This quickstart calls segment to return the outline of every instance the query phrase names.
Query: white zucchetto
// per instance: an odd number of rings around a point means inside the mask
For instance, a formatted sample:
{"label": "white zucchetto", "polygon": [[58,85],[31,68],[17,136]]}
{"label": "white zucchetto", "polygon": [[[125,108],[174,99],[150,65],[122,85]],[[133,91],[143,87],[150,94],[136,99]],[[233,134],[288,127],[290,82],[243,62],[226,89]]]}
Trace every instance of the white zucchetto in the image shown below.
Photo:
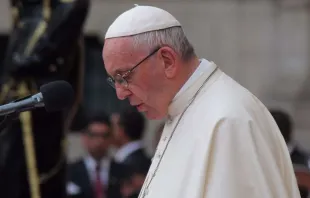
{"label": "white zucchetto", "polygon": [[135,7],[130,9],[126,11],[116,18],[114,22],[110,26],[106,32],[105,39],[121,37],[130,36],[151,31],[164,29],[172,27],[181,26],[180,22],[173,16],[168,12],[162,9],[156,7],[150,6],[143,6],[135,5]]}

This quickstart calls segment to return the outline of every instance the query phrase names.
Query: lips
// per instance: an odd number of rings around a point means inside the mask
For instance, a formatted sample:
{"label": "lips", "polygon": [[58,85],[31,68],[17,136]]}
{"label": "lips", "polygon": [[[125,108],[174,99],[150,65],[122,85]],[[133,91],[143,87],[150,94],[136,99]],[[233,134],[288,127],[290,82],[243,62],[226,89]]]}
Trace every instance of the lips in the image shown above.
{"label": "lips", "polygon": [[138,110],[139,111],[143,111],[143,104],[140,104],[135,106]]}
{"label": "lips", "polygon": [[140,102],[142,103],[136,102],[130,102],[130,105],[137,108],[138,111],[143,111],[144,107],[143,108],[144,104],[145,103]]}
{"label": "lips", "polygon": [[141,104],[140,104],[134,106],[138,108],[142,106],[142,102]]}
{"label": "lips", "polygon": [[134,102],[130,102],[130,105],[133,106],[138,106],[142,104],[143,103]]}

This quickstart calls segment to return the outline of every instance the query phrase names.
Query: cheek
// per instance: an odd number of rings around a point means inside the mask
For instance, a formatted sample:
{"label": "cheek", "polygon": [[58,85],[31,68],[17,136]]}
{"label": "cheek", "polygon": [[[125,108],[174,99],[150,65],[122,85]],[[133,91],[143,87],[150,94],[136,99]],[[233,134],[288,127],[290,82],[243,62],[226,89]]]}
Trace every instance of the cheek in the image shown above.
{"label": "cheek", "polygon": [[146,77],[142,83],[143,89],[146,90],[147,93],[155,94],[159,92],[163,88],[162,84],[164,79],[162,79],[162,76],[155,72],[147,76]]}
{"label": "cheek", "polygon": [[148,77],[148,89],[153,90],[151,91],[155,94],[160,94],[162,91],[164,87],[165,81],[165,77],[163,72],[162,71],[154,70]]}
{"label": "cheek", "polygon": [[95,145],[94,147],[95,144],[94,143],[90,141],[88,145],[88,149],[92,151],[93,150],[94,150]]}
{"label": "cheek", "polygon": [[109,146],[110,142],[108,139],[103,140],[100,144],[100,147],[103,149],[105,149]]}
{"label": "cheek", "polygon": [[114,139],[119,137],[119,131],[117,130],[115,131],[114,132],[113,137]]}
{"label": "cheek", "polygon": [[132,94],[135,98],[133,98],[134,100],[138,99],[139,101],[143,101],[143,102],[147,101],[148,97],[147,98],[148,90],[146,85],[139,86],[134,84],[132,84],[129,89],[130,90]]}
{"label": "cheek", "polygon": [[[162,92],[162,88],[163,88],[162,84],[164,79],[161,79],[161,75],[159,75],[157,71],[153,71],[152,73],[145,73],[145,72],[136,78],[137,80],[133,83],[131,85],[130,90],[134,96],[138,98],[140,100],[145,103],[148,103],[155,99],[155,98],[160,97],[160,92]],[[149,69],[148,72],[150,72]]]}
{"label": "cheek", "polygon": [[122,138],[122,135],[120,131],[118,130],[114,132],[112,139],[113,141],[117,140],[116,141]]}

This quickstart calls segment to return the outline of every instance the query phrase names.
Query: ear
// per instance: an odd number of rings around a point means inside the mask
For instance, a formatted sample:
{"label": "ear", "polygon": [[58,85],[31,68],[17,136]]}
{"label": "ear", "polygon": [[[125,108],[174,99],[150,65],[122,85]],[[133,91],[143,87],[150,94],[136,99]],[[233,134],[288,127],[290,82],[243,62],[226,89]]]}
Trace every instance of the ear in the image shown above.
{"label": "ear", "polygon": [[171,48],[167,47],[162,47],[159,52],[163,61],[165,73],[167,78],[172,78],[176,75],[177,71],[177,63],[176,65],[177,59],[177,54]]}

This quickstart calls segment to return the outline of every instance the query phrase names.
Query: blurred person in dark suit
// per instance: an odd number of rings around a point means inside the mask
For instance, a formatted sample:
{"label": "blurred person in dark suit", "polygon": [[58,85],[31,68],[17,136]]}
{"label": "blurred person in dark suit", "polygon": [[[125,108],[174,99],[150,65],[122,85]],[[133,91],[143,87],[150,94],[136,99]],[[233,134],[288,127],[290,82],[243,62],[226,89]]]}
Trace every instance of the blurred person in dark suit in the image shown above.
{"label": "blurred person in dark suit", "polygon": [[83,57],[84,53],[83,46],[83,28],[88,14],[89,0],[64,1],[60,0],[11,0],[12,29],[9,35],[9,41],[6,52],[5,59],[1,68],[0,79],[0,103],[7,103],[38,92],[41,85],[58,80],[68,81],[73,87],[75,94],[75,102],[71,107],[63,111],[48,113],[43,109],[37,109],[30,112],[24,112],[16,116],[16,121],[4,130],[0,137],[0,196],[14,198],[66,198],[66,147],[66,131],[76,130],[80,127],[73,124],[77,114],[82,98],[84,63]]}
{"label": "blurred person in dark suit", "polygon": [[[310,156],[308,152],[307,152],[299,146],[297,142],[293,140],[292,135],[293,137],[293,122],[289,114],[284,111],[280,110],[272,109],[270,111],[276,122],[287,144],[291,159],[295,169],[295,172],[301,170],[305,171],[310,173]],[[309,194],[309,190],[306,186],[300,185],[300,181],[299,184],[299,188],[301,195],[302,198],[307,198]],[[297,176],[297,180],[299,180],[298,175]]]}
{"label": "blurred person in dark suit", "polygon": [[130,174],[124,177],[121,186],[121,193],[123,198],[138,198],[140,191],[142,185],[143,185],[145,178],[145,171],[133,170]]}
{"label": "blurred person in dark suit", "polygon": [[[116,146],[117,150],[115,154],[114,159],[111,164],[110,171],[110,189],[109,198],[117,198],[122,197],[121,193],[123,187],[128,186],[129,183],[132,188],[134,186],[134,189],[131,188],[131,195],[126,195],[134,197],[134,194],[138,195],[143,183],[140,185],[133,185],[131,182],[135,181],[142,176],[143,182],[151,163],[150,159],[145,152],[142,141],[143,134],[145,127],[145,120],[142,114],[132,108],[130,108],[125,110],[119,114],[114,115],[112,119],[114,124],[113,127],[113,131],[114,145]],[[123,169],[120,174],[120,169]],[[134,183],[137,184],[138,182]]]}
{"label": "blurred person in dark suit", "polygon": [[87,152],[87,155],[73,163],[69,165],[68,170],[68,177],[67,192],[69,197],[76,198],[107,198],[107,192],[109,176],[109,171],[110,161],[108,155],[108,151],[111,141],[111,124],[108,116],[103,115],[98,115],[91,118],[87,127],[82,135],[82,141],[83,145]]}

